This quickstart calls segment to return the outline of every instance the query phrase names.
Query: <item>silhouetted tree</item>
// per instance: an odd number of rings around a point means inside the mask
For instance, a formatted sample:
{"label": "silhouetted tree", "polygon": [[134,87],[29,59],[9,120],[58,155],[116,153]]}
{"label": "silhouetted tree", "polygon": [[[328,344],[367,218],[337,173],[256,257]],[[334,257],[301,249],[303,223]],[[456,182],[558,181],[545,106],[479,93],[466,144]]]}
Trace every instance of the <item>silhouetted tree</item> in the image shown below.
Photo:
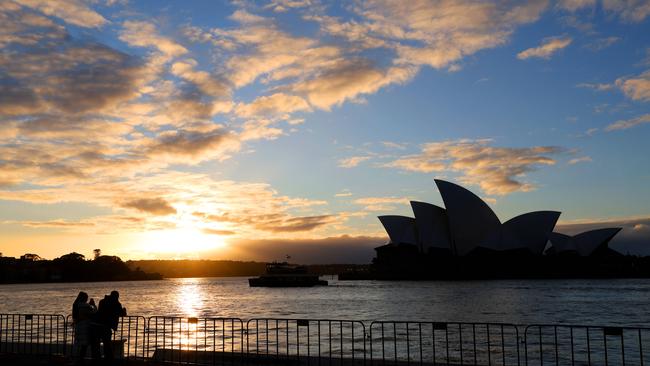
{"label": "silhouetted tree", "polygon": [[101,278],[113,278],[117,280],[122,279],[128,276],[131,272],[127,265],[120,258],[116,256],[111,256],[103,255],[96,258],[92,263],[92,268],[93,272],[92,275],[97,276]]}
{"label": "silhouetted tree", "polygon": [[101,255],[101,249],[95,249],[93,250],[94,256],[94,260],[97,260]]}
{"label": "silhouetted tree", "polygon": [[42,259],[39,255],[31,253],[26,253],[20,257],[21,260],[30,261],[38,261]]}
{"label": "silhouetted tree", "polygon": [[85,260],[85,256],[79,253],[73,252],[68,254],[66,254],[57,259],[59,259],[63,261],[83,261]]}

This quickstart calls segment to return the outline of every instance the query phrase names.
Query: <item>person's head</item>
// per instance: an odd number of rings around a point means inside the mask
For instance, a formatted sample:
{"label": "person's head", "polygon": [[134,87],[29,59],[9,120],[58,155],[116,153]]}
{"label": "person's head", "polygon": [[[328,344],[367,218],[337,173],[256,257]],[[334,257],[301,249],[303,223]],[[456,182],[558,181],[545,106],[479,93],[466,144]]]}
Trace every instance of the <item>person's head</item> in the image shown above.
{"label": "person's head", "polygon": [[115,290],[114,290],[110,293],[110,297],[114,300],[119,300],[119,292]]}
{"label": "person's head", "polygon": [[86,292],[82,291],[80,291],[75,301],[75,303],[85,303],[88,299],[88,295]]}

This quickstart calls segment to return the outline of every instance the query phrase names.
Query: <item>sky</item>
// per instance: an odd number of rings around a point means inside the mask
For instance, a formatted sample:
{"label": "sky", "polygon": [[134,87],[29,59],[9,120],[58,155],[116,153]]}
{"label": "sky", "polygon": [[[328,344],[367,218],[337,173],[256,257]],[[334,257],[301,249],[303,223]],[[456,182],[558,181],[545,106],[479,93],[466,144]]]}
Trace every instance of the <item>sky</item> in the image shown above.
{"label": "sky", "polygon": [[0,251],[5,257],[33,253],[49,259],[74,251],[91,256],[94,249],[126,259],[191,258],[274,260],[289,255],[302,263],[368,263],[374,248],[388,239],[376,216],[386,214],[411,215],[409,199],[443,205],[433,178],[460,183],[487,201],[502,221],[535,209],[562,211],[557,230],[570,234],[596,227],[623,226],[612,246],[624,252],[650,254],[650,0],[489,1],[443,0],[322,2],[314,0],[233,1],[0,0]]}

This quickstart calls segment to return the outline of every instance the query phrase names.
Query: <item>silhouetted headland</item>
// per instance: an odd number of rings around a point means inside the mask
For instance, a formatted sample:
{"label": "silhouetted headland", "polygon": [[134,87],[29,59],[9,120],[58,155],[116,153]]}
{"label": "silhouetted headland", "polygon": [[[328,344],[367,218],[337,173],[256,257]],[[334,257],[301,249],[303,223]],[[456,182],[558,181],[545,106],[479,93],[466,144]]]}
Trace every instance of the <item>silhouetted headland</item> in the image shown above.
{"label": "silhouetted headland", "polygon": [[[79,282],[102,281],[141,280],[158,280],[164,278],[221,277],[238,277],[259,276],[264,274],[266,270],[266,262],[219,260],[131,260],[124,262],[119,257],[111,256],[99,256],[93,260],[86,260],[83,255],[76,253],[71,253],[52,260],[45,260],[34,254],[25,254],[19,258],[7,257],[0,257],[0,283]],[[333,275],[352,272],[367,271],[369,265],[337,264],[304,265],[310,275]]]}
{"label": "silhouetted headland", "polygon": [[82,282],[105,281],[146,280],[157,280],[162,279],[162,275],[158,273],[148,273],[138,268],[132,269],[117,256],[98,255],[92,260],[86,260],[84,255],[73,252],[52,260],[41,259],[37,254],[25,254],[19,258],[7,257],[0,257],[0,283],[26,283],[59,282]]}

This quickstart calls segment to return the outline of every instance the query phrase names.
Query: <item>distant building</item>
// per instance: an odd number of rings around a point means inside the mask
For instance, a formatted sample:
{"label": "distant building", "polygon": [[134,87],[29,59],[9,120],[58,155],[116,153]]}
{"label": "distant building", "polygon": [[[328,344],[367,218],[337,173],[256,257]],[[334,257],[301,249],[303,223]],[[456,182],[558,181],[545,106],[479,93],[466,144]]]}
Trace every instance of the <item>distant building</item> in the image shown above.
{"label": "distant building", "polygon": [[557,211],[538,211],[522,214],[502,223],[486,203],[470,191],[458,185],[436,178],[435,182],[440,192],[445,209],[429,203],[412,201],[411,206],[415,217],[388,215],[378,217],[388,234],[390,240],[388,244],[377,248],[377,258],[380,262],[388,257],[401,256],[402,261],[391,260],[392,263],[401,262],[408,258],[412,259],[422,254],[440,256],[462,257],[476,255],[516,255],[521,256],[564,255],[590,256],[611,251],[608,247],[608,242],[622,229],[618,228],[608,228],[589,231],[573,236],[552,232],[561,213]]}

